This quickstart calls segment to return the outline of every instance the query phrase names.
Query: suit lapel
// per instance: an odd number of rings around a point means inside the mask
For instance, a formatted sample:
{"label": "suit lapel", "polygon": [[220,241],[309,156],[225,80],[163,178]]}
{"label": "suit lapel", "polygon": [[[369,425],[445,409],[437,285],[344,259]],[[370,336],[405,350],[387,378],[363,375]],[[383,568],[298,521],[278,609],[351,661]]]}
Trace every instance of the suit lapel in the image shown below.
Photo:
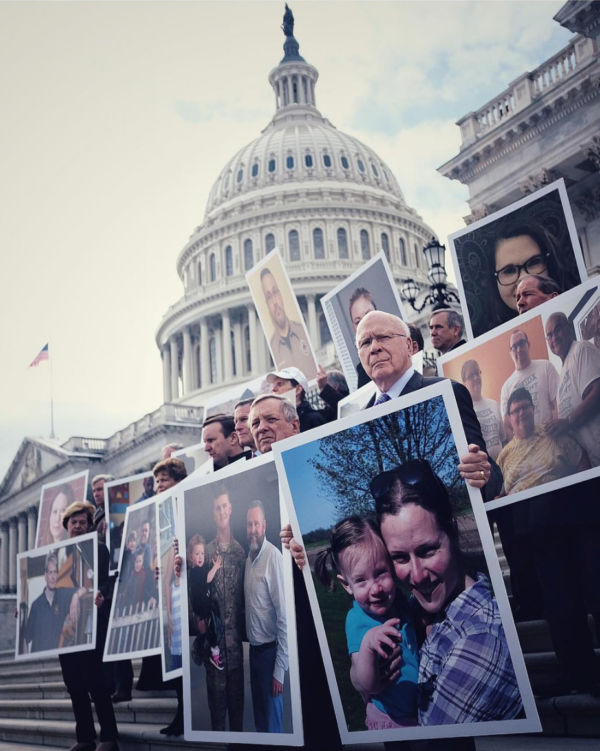
{"label": "suit lapel", "polygon": [[419,372],[415,371],[412,376],[402,390],[401,395],[411,393],[422,388],[423,377]]}

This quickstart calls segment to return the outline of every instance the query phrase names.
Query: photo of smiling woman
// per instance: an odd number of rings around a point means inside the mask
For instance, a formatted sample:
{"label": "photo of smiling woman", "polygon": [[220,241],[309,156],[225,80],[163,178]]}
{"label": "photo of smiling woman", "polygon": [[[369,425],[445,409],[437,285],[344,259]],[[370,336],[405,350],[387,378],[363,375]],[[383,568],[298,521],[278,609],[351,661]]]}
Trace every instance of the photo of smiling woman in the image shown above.
{"label": "photo of smiling woman", "polygon": [[534,730],[536,723],[534,704],[481,498],[473,498],[459,472],[455,416],[450,417],[445,398],[432,392],[452,389],[448,381],[429,388],[421,401],[391,411],[402,398],[376,408],[381,414],[369,420],[370,409],[342,427],[331,425],[329,434],[316,440],[300,435],[273,449],[297,516],[294,538],[300,531],[308,565],[306,581],[343,743],[447,737],[447,728],[454,725],[452,735],[477,735]]}
{"label": "photo of smiling woman", "polygon": [[449,237],[450,248],[460,276],[461,299],[468,312],[467,323],[471,330],[471,338],[479,336],[518,316],[516,289],[521,278],[527,275],[535,275],[554,280],[561,294],[587,280],[587,274],[563,180],[560,180],[508,207],[472,224]]}

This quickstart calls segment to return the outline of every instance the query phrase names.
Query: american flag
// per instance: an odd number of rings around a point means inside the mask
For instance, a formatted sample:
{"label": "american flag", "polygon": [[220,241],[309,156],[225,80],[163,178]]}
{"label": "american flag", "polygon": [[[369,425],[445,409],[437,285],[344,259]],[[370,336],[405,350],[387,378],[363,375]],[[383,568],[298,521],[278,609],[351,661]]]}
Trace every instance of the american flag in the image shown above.
{"label": "american flag", "polygon": [[30,365],[29,367],[37,367],[39,364],[41,362],[49,359],[49,347],[47,343]]}

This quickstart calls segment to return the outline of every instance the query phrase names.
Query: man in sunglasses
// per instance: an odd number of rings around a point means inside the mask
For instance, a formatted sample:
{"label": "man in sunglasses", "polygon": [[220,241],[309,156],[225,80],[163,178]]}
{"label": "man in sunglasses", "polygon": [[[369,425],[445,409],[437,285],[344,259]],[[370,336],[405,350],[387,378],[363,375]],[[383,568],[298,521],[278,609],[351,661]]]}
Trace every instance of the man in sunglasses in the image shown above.
{"label": "man in sunglasses", "polygon": [[558,371],[549,360],[532,360],[530,353],[530,343],[526,333],[517,329],[512,332],[509,341],[509,352],[515,366],[515,370],[504,383],[501,390],[501,412],[504,420],[507,437],[512,437],[512,431],[507,409],[508,400],[511,394],[518,388],[526,388],[532,396],[534,408],[535,425],[543,425],[553,418],[559,379]]}
{"label": "man in sunglasses", "polygon": [[[412,342],[407,324],[394,315],[380,311],[371,311],[361,320],[356,330],[356,344],[362,365],[377,387],[377,392],[367,404],[368,408],[404,394],[411,393],[443,379],[435,377],[425,377],[415,371],[412,365]],[[489,460],[479,422],[473,408],[472,398],[464,385],[451,381],[469,446],[469,453],[461,458],[459,469],[463,477],[471,486],[481,489],[485,499],[494,498],[501,491],[502,479],[500,471],[494,462]]]}

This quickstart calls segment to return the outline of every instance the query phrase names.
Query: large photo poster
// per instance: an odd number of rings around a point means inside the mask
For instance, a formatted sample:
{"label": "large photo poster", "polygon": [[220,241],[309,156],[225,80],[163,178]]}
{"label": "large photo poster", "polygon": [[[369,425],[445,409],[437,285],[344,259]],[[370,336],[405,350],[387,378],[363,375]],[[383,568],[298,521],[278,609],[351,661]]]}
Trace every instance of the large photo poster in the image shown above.
{"label": "large photo poster", "polygon": [[346,418],[342,424],[327,425],[273,446],[281,483],[296,536],[299,530],[308,560],[304,574],[343,744],[538,731],[540,724],[480,492],[468,487],[458,472],[459,457],[467,453],[467,443],[450,382],[445,381]]}
{"label": "large photo poster", "polygon": [[204,442],[202,442],[173,452],[171,456],[184,462],[188,476],[201,470],[203,474],[210,474],[213,470],[213,462],[209,455],[206,451]]}
{"label": "large photo poster", "polygon": [[368,379],[360,363],[355,342],[355,334],[358,324],[364,315],[373,310],[388,312],[405,320],[405,313],[385,255],[382,251],[365,264],[321,299],[321,303],[344,374],[351,392],[365,384]]}
{"label": "large photo poster", "polygon": [[116,573],[119,566],[126,513],[128,507],[154,497],[156,492],[155,487],[155,479],[153,473],[151,471],[127,477],[105,482],[104,486],[105,504],[108,528],[106,538],[106,543],[110,553],[110,574]]}
{"label": "large photo poster", "polygon": [[589,279],[587,273],[563,178],[548,186],[450,235],[448,239],[455,270],[468,339],[473,339],[518,316],[516,289],[519,279],[526,274],[539,275],[553,279],[560,294]]}
{"label": "large photo poster", "polygon": [[186,740],[224,743],[239,742],[267,745],[302,745],[302,736],[293,585],[290,557],[283,555],[279,532],[287,517],[283,515],[276,469],[271,454],[245,462],[239,462],[208,477],[189,478],[174,491],[181,520],[181,554],[185,560],[181,581],[188,596],[182,599],[184,723]]}
{"label": "large photo poster", "polygon": [[174,542],[177,537],[177,517],[176,502],[171,492],[165,491],[156,498],[156,524],[160,561],[159,590],[161,656],[163,677],[165,681],[182,675],[182,595],[183,589],[180,577],[176,576],[174,564]]}
{"label": "large photo poster", "polygon": [[600,302],[600,282],[593,280],[548,301],[461,348],[458,354],[450,352],[437,360],[440,373],[464,384],[470,392],[489,452],[501,468],[504,480],[502,494],[486,503],[486,508],[491,509],[535,496],[600,475],[600,351],[593,336],[582,339],[581,320],[588,320]]}
{"label": "large photo poster", "polygon": [[158,581],[155,577],[155,569],[159,565],[158,560],[155,502],[154,497],[126,508],[125,518],[118,567],[118,576],[115,586],[103,659],[108,662],[127,658],[131,659],[160,653],[160,630]]}
{"label": "large photo poster", "polygon": [[256,378],[234,386],[213,396],[209,396],[204,403],[204,420],[216,414],[228,414],[232,415],[236,404],[242,400],[254,397],[264,393],[268,393],[272,391],[272,387],[265,375]]}
{"label": "large photo poster", "polygon": [[316,378],[317,364],[313,346],[296,297],[284,266],[282,256],[276,247],[245,275],[275,366],[275,370],[281,370],[288,367],[298,367],[309,382]]}
{"label": "large photo poster", "polygon": [[96,640],[97,610],[94,604],[94,597],[98,587],[98,571],[97,534],[92,533],[28,551],[17,556],[17,632],[15,652],[15,660],[37,659],[41,656],[48,657],[95,648]]}
{"label": "large photo poster", "polygon": [[56,544],[67,539],[68,535],[61,522],[62,514],[71,503],[86,500],[89,472],[88,470],[66,477],[54,482],[43,485],[41,492],[36,538],[36,547]]}

